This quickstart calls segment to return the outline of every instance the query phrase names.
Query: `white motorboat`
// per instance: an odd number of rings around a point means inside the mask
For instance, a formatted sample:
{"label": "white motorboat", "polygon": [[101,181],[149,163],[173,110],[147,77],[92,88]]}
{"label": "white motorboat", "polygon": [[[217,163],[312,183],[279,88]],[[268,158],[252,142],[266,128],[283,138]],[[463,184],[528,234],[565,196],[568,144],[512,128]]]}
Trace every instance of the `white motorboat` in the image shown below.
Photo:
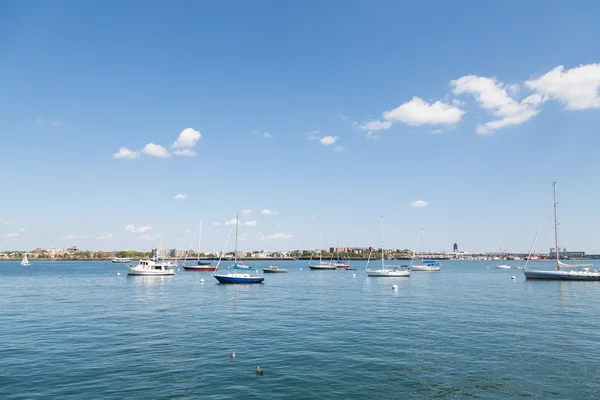
{"label": "white motorboat", "polygon": [[163,261],[161,262],[153,260],[147,259],[141,259],[137,265],[133,266],[127,264],[128,271],[128,275],[147,276],[158,276],[175,275],[177,264],[173,262]]}

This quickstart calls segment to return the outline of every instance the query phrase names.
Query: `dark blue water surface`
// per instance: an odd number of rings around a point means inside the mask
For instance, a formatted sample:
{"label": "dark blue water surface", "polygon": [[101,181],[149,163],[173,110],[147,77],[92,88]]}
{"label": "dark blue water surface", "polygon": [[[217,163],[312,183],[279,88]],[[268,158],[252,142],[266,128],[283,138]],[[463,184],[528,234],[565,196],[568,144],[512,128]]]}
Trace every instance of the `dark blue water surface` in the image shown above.
{"label": "dark blue water surface", "polygon": [[[552,282],[526,281],[521,271],[495,269],[492,261],[443,261],[441,273],[413,272],[411,278],[368,278],[363,271],[364,263],[352,262],[358,271],[309,271],[305,261],[276,263],[290,270],[288,274],[267,274],[262,285],[219,285],[210,273],[178,271],[175,277],[128,277],[123,265],[106,262],[47,262],[34,260],[27,269],[12,261],[0,262],[0,399],[71,399],[92,398],[115,399],[186,399],[199,398],[276,399],[537,398],[600,398],[600,282]],[[256,365],[264,369],[264,376],[255,376]],[[269,263],[248,263],[260,268]]]}

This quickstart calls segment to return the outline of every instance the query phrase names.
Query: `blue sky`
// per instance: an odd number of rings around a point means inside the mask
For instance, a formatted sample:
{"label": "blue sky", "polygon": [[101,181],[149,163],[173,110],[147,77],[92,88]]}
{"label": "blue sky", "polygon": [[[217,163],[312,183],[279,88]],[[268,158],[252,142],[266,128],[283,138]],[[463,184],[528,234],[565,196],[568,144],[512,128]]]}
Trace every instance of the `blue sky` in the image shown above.
{"label": "blue sky", "polygon": [[[600,116],[600,27],[597,23],[600,7],[596,2],[538,1],[477,2],[321,1],[126,2],[14,1],[0,4],[0,124],[4,194],[0,199],[0,250],[77,246],[87,249],[149,249],[156,246],[187,247],[203,217],[203,251],[222,249],[237,211],[253,210],[241,216],[242,249],[284,250],[313,247],[322,233],[324,246],[368,246],[373,242],[380,215],[385,216],[385,247],[413,248],[423,227],[425,250],[449,250],[455,241],[466,251],[527,251],[541,217],[551,218],[551,181],[558,181],[562,247],[600,253],[597,175]],[[552,243],[545,227],[538,240],[537,251],[547,251]]]}

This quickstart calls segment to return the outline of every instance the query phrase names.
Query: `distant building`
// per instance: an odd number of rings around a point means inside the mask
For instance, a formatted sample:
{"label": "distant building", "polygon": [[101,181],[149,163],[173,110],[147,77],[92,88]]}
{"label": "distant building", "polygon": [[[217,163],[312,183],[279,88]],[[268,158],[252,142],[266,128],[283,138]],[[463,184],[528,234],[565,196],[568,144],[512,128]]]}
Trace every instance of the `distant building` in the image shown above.
{"label": "distant building", "polygon": [[[585,252],[581,251],[566,251],[566,248],[562,249],[560,249],[560,257],[565,259],[572,258],[585,258],[586,256]],[[556,252],[554,248],[550,249],[549,257],[552,258],[556,258]]]}
{"label": "distant building", "polygon": [[76,246],[72,246],[68,248],[67,248],[65,252],[70,255],[71,255],[79,251],[78,247]]}
{"label": "distant building", "polygon": [[453,252],[458,253],[459,251],[459,247],[457,243],[454,243],[453,248]]}
{"label": "distant building", "polygon": [[348,250],[346,248],[342,247],[330,247],[329,252],[332,253],[344,253]]}

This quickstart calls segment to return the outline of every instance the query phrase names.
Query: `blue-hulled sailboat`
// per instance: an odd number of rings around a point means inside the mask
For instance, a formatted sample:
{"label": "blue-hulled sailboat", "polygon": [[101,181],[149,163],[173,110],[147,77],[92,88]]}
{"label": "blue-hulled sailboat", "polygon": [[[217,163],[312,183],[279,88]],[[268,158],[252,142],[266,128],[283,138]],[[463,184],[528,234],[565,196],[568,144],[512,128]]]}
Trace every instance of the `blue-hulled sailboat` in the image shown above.
{"label": "blue-hulled sailboat", "polygon": [[264,277],[260,275],[242,272],[237,272],[237,270],[252,270],[252,268],[242,263],[238,263],[237,257],[239,217],[239,213],[236,217],[236,234],[234,258],[233,272],[223,273],[219,272],[220,259],[217,265],[216,269],[213,275],[220,283],[260,283],[264,281]]}

